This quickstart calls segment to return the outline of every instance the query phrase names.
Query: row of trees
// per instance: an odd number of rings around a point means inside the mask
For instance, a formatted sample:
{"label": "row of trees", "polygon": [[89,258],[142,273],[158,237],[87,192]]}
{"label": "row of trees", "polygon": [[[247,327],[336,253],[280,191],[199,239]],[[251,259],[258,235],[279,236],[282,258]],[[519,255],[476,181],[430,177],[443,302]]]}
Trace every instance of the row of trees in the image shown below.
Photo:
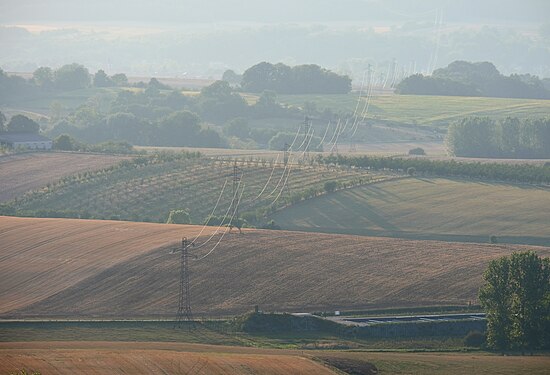
{"label": "row of trees", "polygon": [[342,76],[316,65],[300,65],[291,67],[281,63],[273,64],[266,62],[262,62],[249,68],[243,73],[241,81],[241,86],[244,91],[260,93],[265,90],[272,90],[280,94],[344,94],[351,91],[351,79],[347,76]]}
{"label": "row of trees", "polygon": [[[35,70],[31,78],[27,79],[17,75],[9,75],[0,68],[0,103],[17,101],[22,98],[28,98],[48,95],[52,91],[67,91],[92,87],[110,87],[115,86],[128,87],[130,84],[126,75],[122,73],[120,73],[109,76],[102,70],[97,71],[94,75],[91,75],[87,68],[80,64],[75,63],[64,65],[57,69],[53,69],[49,67],[41,67]],[[132,85],[141,88],[169,89],[169,87],[163,84],[153,77],[148,83],[140,82]]]}
{"label": "row of trees", "polygon": [[487,117],[473,117],[463,119],[450,125],[447,136],[447,146],[450,153],[455,156],[505,158],[550,158],[550,118],[540,119],[530,119],[520,120],[516,118],[508,118],[500,120],[494,120]]}
{"label": "row of trees", "polygon": [[540,165],[527,164],[521,165],[516,165],[500,163],[480,163],[448,161],[435,161],[417,158],[409,159],[387,157],[365,156],[348,157],[341,155],[332,155],[328,156],[317,156],[318,163],[330,164],[345,165],[376,170],[383,170],[406,171],[410,169],[418,173],[426,174],[435,176],[466,177],[495,180],[518,182],[541,183],[550,184],[550,164]]}
{"label": "row of trees", "polygon": [[530,74],[503,76],[491,62],[482,62],[472,63],[464,61],[456,61],[443,68],[435,70],[432,76],[425,76],[418,74],[409,77],[400,82],[396,88],[398,93],[403,94],[430,95],[471,96],[503,97],[514,98],[527,98],[546,99],[550,98],[550,92],[539,78]]}
{"label": "row of trees", "polygon": [[487,342],[490,348],[502,351],[513,349],[525,351],[546,348],[550,348],[550,259],[538,257],[535,252],[523,252],[491,261],[484,275],[484,284],[479,293],[480,301],[487,315]]}

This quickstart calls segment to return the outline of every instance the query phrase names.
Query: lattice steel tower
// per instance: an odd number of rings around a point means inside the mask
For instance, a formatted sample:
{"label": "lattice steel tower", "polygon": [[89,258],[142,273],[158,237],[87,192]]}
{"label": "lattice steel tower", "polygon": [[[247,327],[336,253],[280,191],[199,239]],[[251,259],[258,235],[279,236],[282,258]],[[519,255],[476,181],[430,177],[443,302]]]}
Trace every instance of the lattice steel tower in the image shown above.
{"label": "lattice steel tower", "polygon": [[185,236],[181,244],[180,272],[179,293],[179,299],[177,317],[177,322],[188,321],[192,321],[191,303],[190,294],[189,267],[189,248],[191,245]]}

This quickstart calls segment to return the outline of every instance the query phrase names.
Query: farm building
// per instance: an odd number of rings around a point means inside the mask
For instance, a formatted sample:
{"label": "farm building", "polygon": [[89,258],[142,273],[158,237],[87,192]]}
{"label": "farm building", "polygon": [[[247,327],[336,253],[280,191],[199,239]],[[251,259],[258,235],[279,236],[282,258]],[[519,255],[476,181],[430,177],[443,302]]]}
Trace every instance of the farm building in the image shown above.
{"label": "farm building", "polygon": [[48,138],[38,134],[30,133],[7,133],[3,134],[0,134],[0,144],[3,144],[13,148],[39,149],[46,150],[50,150],[52,147],[52,140],[48,139]]}

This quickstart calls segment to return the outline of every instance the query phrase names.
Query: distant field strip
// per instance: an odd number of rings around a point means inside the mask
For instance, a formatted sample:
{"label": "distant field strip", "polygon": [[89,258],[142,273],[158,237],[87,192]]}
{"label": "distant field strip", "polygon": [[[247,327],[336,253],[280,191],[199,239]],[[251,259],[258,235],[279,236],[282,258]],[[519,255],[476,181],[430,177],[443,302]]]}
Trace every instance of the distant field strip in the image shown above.
{"label": "distant field strip", "polygon": [[316,375],[337,374],[322,364],[300,355],[274,351],[269,352],[250,349],[235,350],[230,347],[217,346],[174,344],[170,345],[156,344],[107,343],[85,343],[75,342],[70,345],[55,343],[44,345],[40,343],[20,344],[15,348],[0,344],[0,370],[3,375],[22,368],[39,370],[43,374],[124,374],[194,374],[198,375],[217,374],[243,375],[250,374],[282,375],[291,374]]}
{"label": "distant field strip", "polygon": [[430,179],[412,178],[398,181],[390,181],[341,191],[312,199],[284,209],[274,214],[273,219],[285,229],[368,235],[377,235],[409,238],[480,242],[487,242],[492,234],[507,242],[550,245],[550,188],[434,178]]}
{"label": "distant field strip", "polygon": [[[550,100],[497,98],[475,97],[442,96],[403,95],[381,95],[372,97],[368,118],[406,123],[416,123],[420,125],[441,125],[458,118],[470,116],[489,116],[502,117],[513,116],[522,118],[550,116]],[[353,112],[357,102],[357,95],[284,95],[279,97],[280,102],[297,106],[303,106],[305,102],[314,102],[319,109],[329,108],[334,111],[342,111]]]}
{"label": "distant field strip", "polygon": [[[351,309],[448,305],[465,305],[470,301],[476,301],[482,275],[489,261],[517,250],[535,249],[542,256],[550,256],[550,248],[502,245],[467,244],[297,232],[246,230],[243,234],[233,233],[226,235],[219,248],[204,260],[190,262],[192,305],[197,316],[216,316],[243,313],[258,305],[266,311],[287,311],[294,312]],[[181,236],[193,237],[201,227],[158,224],[84,220],[18,218],[0,217],[0,317],[93,317],[97,318],[156,317],[173,317],[177,311],[179,272],[179,257],[170,251],[178,245]],[[202,256],[210,249],[206,247],[190,250],[193,256]]]}
{"label": "distant field strip", "polygon": [[322,364],[328,359],[346,359],[364,363],[373,363],[378,369],[379,373],[390,375],[418,374],[429,375],[468,375],[472,374],[487,375],[491,374],[514,375],[520,373],[539,375],[549,374],[550,357],[546,355],[526,356],[505,356],[483,353],[422,353],[388,352],[353,352],[326,350],[321,351],[311,350],[304,351],[275,349],[264,349],[214,345],[203,345],[180,343],[136,342],[47,342],[7,343],[0,344],[0,371],[7,374],[21,368],[40,370],[44,374],[103,374],[107,373],[158,374],[195,374],[199,375],[214,374],[238,375],[243,374],[265,374],[269,375],[286,374],[315,375],[341,374]]}
{"label": "distant field strip", "polygon": [[28,191],[42,187],[63,177],[80,172],[97,170],[109,167],[129,157],[95,154],[63,153],[53,153],[29,153],[4,156],[0,157],[0,202],[4,202],[14,198]]}

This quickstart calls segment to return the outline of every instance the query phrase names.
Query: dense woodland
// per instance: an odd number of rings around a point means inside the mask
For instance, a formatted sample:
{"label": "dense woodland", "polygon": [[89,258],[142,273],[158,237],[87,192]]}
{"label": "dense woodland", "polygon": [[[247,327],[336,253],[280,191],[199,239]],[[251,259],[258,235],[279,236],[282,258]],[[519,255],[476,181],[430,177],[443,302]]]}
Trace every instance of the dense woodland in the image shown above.
{"label": "dense woodland", "polygon": [[266,90],[272,90],[280,94],[345,94],[351,92],[351,79],[347,76],[340,75],[322,68],[317,65],[300,65],[291,67],[281,63],[273,64],[267,62],[263,62],[253,66],[245,71],[242,77],[241,85],[244,91],[251,92],[260,93]]}
{"label": "dense woodland", "polygon": [[550,158],[550,118],[520,120],[516,118],[508,118],[501,120],[496,120],[486,117],[473,117],[463,119],[451,125],[448,130],[447,143],[450,154],[455,156],[499,158]]}
{"label": "dense woodland", "polygon": [[543,99],[550,99],[550,90],[545,86],[545,82],[537,77],[530,74],[503,76],[491,62],[482,62],[472,63],[464,61],[456,61],[443,68],[435,70],[432,76],[425,76],[421,74],[415,74],[405,79],[397,85],[396,91],[401,94],[460,96],[474,96]]}
{"label": "dense woodland", "polygon": [[[276,91],[263,90],[254,104],[248,104],[233,85],[225,81],[218,81],[202,89],[198,95],[184,95],[178,90],[174,90],[153,78],[148,83],[140,82],[130,85],[124,73],[109,76],[101,70],[92,75],[80,64],[70,64],[55,70],[45,67],[36,70],[32,78],[27,80],[18,76],[11,76],[0,70],[0,93],[11,93],[0,97],[0,103],[8,104],[23,100],[48,97],[73,90],[95,87],[99,88],[119,86],[113,99],[106,105],[92,98],[67,115],[61,116],[55,107],[44,135],[54,138],[64,134],[71,136],[76,142],[93,144],[111,141],[151,146],[237,147],[250,148],[269,147],[281,149],[290,136],[284,130],[267,127],[256,128],[249,125],[251,121],[266,118],[287,118],[290,128],[303,121],[305,110],[295,107],[281,105],[278,101]],[[329,121],[333,115],[331,111],[317,112],[308,107],[307,111]],[[133,86],[140,90],[128,89]]]}

